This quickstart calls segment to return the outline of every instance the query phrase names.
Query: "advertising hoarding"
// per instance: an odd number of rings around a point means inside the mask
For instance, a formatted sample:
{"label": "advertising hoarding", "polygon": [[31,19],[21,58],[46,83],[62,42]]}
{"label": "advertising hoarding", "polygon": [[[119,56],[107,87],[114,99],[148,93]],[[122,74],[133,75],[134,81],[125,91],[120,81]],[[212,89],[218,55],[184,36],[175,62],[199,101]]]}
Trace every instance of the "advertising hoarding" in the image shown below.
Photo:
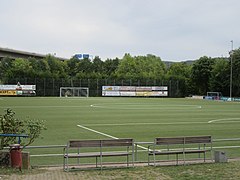
{"label": "advertising hoarding", "polygon": [[3,96],[16,96],[17,95],[17,91],[15,90],[0,90],[0,95]]}
{"label": "advertising hoarding", "polygon": [[137,96],[138,97],[162,97],[160,96],[164,97],[168,96],[168,87],[166,86],[102,86],[102,96],[118,96],[133,97]]}
{"label": "advertising hoarding", "polygon": [[36,85],[0,85],[0,90],[36,90]]}
{"label": "advertising hoarding", "polygon": [[36,85],[21,85],[18,81],[17,85],[8,85],[10,84],[4,85],[0,85],[0,96],[35,96],[36,94],[35,89],[36,91]]}
{"label": "advertising hoarding", "polygon": [[102,91],[102,96],[120,96],[120,92],[118,91]]}

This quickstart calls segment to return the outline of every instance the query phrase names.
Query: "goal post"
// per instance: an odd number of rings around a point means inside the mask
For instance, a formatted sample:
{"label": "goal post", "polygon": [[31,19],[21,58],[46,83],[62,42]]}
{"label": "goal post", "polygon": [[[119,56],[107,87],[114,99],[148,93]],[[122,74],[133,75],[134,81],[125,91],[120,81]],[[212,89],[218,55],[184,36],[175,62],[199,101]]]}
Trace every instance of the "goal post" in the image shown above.
{"label": "goal post", "polygon": [[222,93],[220,92],[207,92],[207,97],[210,97],[214,100],[220,100],[222,96]]}
{"label": "goal post", "polygon": [[60,87],[60,97],[89,97],[89,88],[85,87]]}

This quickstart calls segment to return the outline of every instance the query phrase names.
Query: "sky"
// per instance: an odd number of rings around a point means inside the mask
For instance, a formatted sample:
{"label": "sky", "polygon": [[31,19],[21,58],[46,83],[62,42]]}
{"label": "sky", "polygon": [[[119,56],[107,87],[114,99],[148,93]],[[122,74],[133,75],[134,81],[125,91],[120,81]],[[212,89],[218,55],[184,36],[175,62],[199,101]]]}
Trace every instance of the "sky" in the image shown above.
{"label": "sky", "polygon": [[238,20],[240,16],[240,0],[234,0],[140,0],[0,0],[0,47],[44,54],[52,54],[59,57],[70,58],[76,54],[86,53],[92,56],[98,56],[103,60],[123,57],[125,53],[129,53],[133,56],[152,54],[158,56],[165,61],[172,61],[195,60],[203,56],[214,57],[228,57],[232,44],[234,49],[240,48],[240,24]]}

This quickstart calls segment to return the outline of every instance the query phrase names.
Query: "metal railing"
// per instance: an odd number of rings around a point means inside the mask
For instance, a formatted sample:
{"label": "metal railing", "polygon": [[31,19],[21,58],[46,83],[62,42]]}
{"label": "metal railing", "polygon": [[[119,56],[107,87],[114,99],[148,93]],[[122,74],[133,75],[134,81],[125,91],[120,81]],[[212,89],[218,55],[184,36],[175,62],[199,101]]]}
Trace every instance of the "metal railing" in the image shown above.
{"label": "metal railing", "polygon": [[[227,149],[231,149],[240,148],[240,143],[239,143],[232,145],[219,146],[214,146],[215,142],[216,143],[235,142],[240,141],[240,138],[229,138],[225,139],[212,139],[213,145],[212,149],[215,150],[222,149],[226,150]],[[155,142],[135,142],[135,161],[137,161],[137,154],[141,152],[145,152],[148,151],[147,147],[144,146],[149,145],[150,145],[154,143]],[[24,151],[25,150],[30,150],[31,152],[31,149],[62,149],[66,147],[66,145],[44,145],[42,146],[30,146],[22,147]],[[62,153],[51,153],[35,154],[31,154],[30,152],[30,158],[49,157],[63,157],[63,150]],[[3,148],[6,149],[10,149],[7,147]],[[48,166],[48,164],[43,164],[46,166]],[[240,152],[238,156],[239,158],[240,156]],[[142,150],[137,150],[138,148]]]}

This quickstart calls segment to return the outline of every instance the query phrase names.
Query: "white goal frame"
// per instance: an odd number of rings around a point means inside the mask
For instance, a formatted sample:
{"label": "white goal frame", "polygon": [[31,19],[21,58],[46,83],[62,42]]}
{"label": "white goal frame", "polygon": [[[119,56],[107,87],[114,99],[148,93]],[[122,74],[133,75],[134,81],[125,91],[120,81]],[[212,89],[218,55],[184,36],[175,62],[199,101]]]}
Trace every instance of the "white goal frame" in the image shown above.
{"label": "white goal frame", "polygon": [[85,87],[60,87],[60,97],[89,97],[89,88]]}
{"label": "white goal frame", "polygon": [[222,96],[222,93],[220,92],[207,92],[207,96],[210,97],[211,97],[215,100],[220,100]]}

